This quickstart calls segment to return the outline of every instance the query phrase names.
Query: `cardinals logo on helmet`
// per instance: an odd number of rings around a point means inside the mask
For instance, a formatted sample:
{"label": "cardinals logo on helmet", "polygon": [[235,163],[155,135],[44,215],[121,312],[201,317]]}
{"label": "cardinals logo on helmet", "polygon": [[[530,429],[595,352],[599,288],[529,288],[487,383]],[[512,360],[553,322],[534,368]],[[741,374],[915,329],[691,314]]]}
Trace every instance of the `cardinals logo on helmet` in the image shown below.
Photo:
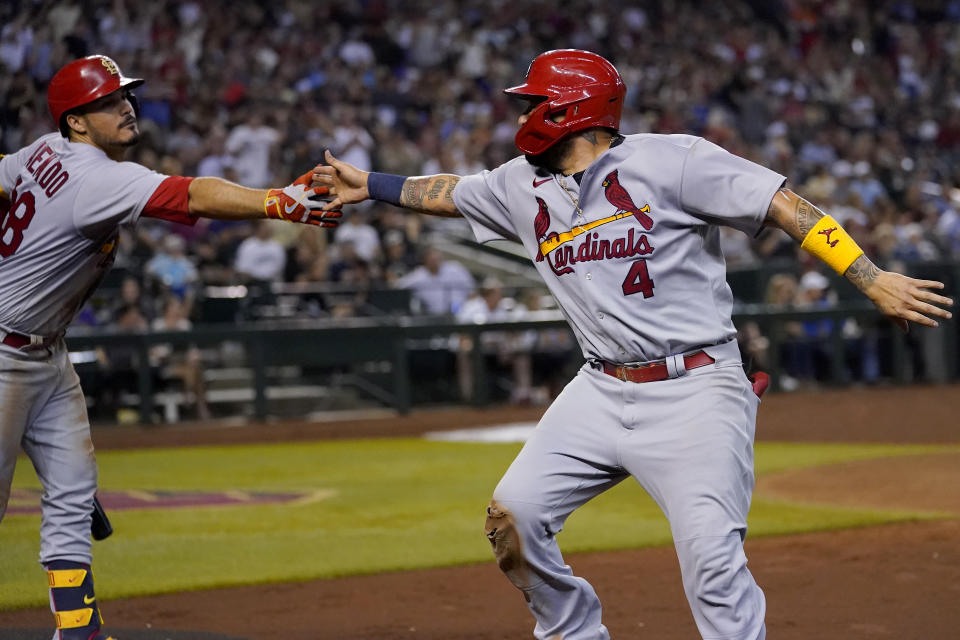
{"label": "cardinals logo on helmet", "polygon": [[100,61],[103,66],[111,75],[119,75],[119,70],[117,66],[114,61],[109,58],[105,57],[101,57]]}

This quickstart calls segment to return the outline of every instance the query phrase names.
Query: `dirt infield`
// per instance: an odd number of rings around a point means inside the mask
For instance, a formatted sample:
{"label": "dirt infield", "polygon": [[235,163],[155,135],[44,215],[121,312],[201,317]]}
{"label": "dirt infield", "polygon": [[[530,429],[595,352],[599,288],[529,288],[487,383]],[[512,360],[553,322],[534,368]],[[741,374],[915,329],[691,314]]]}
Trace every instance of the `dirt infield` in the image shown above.
{"label": "dirt infield", "polygon": [[[943,519],[850,530],[748,540],[747,551],[752,571],[768,596],[768,635],[776,640],[843,639],[937,640],[955,638],[960,624],[960,511],[956,488],[960,483],[960,455],[944,454],[850,463],[763,476],[757,484],[758,494],[858,506],[922,508],[948,515]],[[112,629],[160,629],[208,631],[252,639],[390,640],[408,638],[439,640],[506,640],[532,637],[532,621],[520,595],[491,564],[288,584],[264,585],[111,601],[102,605]],[[760,440],[878,442],[960,442],[960,386],[876,389],[769,396],[760,411],[758,434]],[[673,548],[570,555],[566,560],[594,584],[604,603],[604,618],[614,639],[690,640],[698,636],[683,596]],[[94,437],[100,449],[290,439],[411,435],[431,430],[537,419],[540,409],[439,411],[386,419],[318,424],[275,423],[267,426],[98,431]],[[46,628],[51,614],[35,609],[0,614],[0,628],[21,627]]]}

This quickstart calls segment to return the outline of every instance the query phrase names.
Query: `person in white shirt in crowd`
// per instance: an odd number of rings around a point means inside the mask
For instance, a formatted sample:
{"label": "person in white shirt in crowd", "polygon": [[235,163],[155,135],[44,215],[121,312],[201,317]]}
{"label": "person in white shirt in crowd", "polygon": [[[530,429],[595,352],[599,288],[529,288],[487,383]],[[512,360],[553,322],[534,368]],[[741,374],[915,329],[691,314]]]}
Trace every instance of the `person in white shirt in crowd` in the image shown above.
{"label": "person in white shirt in crowd", "polygon": [[369,171],[372,167],[372,160],[371,155],[375,145],[374,140],[370,134],[358,121],[353,109],[349,108],[335,109],[334,116],[336,124],[331,133],[332,137],[332,148],[341,150],[338,157],[349,159],[347,161],[354,165]]}
{"label": "person in white shirt in crowd", "polygon": [[270,161],[274,146],[280,141],[280,135],[277,130],[265,123],[263,114],[256,108],[252,108],[250,114],[245,122],[233,128],[226,139],[225,149],[232,159],[232,167],[236,174],[237,180],[242,184],[254,187],[264,187],[272,183],[272,174]]}
{"label": "person in white shirt in crowd", "polygon": [[350,223],[341,225],[336,232],[334,240],[337,245],[348,243],[352,244],[358,257],[368,262],[375,261],[380,255],[381,249],[380,238],[375,228],[369,224],[367,216],[359,212],[354,212],[348,219]]}
{"label": "person in white shirt in crowd", "polygon": [[286,262],[286,252],[283,246],[273,238],[274,230],[272,226],[262,221],[256,221],[253,234],[241,242],[237,249],[234,267],[239,276],[243,279],[270,282],[281,280],[283,275]]}
{"label": "person in white shirt in crowd", "polygon": [[419,313],[438,315],[457,313],[468,296],[475,286],[474,278],[464,266],[454,260],[443,260],[439,251],[433,248],[427,248],[423,255],[422,264],[396,282],[396,288],[411,289],[415,308]]}
{"label": "person in white shirt in crowd", "polygon": [[[531,352],[534,345],[528,332],[509,333],[498,331],[481,333],[477,342],[469,335],[461,335],[458,340],[457,361],[458,384],[461,396],[466,402],[474,399],[474,381],[471,354],[473,349],[478,347],[482,350],[489,369],[509,369],[512,380],[510,398],[511,403],[529,402],[532,382],[531,369]],[[466,300],[457,315],[457,320],[462,323],[483,324],[515,321],[523,318],[525,309],[512,298],[504,297],[502,283],[494,277],[487,277],[481,284],[477,295]]]}
{"label": "person in white shirt in crowd", "polygon": [[203,139],[204,154],[197,165],[197,174],[201,176],[217,177],[229,179],[236,179],[231,170],[235,159],[225,151],[227,134],[221,126],[215,126]]}

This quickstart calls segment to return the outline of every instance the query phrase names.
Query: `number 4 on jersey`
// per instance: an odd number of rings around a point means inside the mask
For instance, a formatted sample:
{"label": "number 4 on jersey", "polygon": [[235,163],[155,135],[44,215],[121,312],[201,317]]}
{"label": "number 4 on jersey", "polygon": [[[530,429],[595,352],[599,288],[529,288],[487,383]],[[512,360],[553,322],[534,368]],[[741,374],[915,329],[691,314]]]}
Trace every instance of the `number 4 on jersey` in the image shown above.
{"label": "number 4 on jersey", "polygon": [[637,293],[642,292],[644,298],[649,298],[653,296],[654,283],[649,275],[646,259],[642,258],[633,262],[629,271],[625,279],[622,284],[622,289],[625,296]]}

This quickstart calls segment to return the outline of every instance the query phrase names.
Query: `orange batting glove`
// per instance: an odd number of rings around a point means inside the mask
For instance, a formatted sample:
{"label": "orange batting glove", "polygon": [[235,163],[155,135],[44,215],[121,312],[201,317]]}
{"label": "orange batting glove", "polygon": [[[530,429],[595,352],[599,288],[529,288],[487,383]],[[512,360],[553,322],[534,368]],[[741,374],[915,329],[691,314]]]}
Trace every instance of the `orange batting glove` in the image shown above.
{"label": "orange batting glove", "polygon": [[326,211],[322,209],[326,202],[323,197],[328,195],[330,189],[325,186],[310,187],[314,171],[311,170],[298,178],[291,184],[281,189],[270,189],[264,201],[264,209],[267,217],[282,219],[289,221],[323,227],[335,227],[339,225],[342,213],[340,210]]}

